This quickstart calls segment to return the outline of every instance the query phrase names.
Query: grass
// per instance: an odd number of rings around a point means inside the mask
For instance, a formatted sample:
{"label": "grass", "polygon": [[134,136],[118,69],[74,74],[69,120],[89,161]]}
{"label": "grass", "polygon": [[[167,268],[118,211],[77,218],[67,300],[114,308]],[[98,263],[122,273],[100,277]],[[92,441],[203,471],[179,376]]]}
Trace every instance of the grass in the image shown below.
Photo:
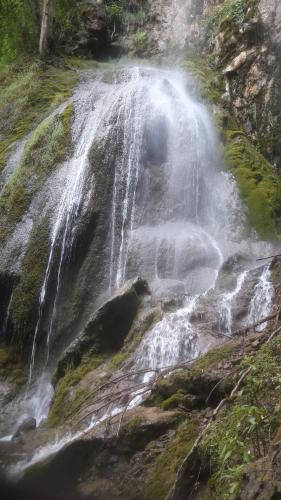
{"label": "grass", "polygon": [[64,63],[60,61],[53,65],[43,65],[37,61],[24,60],[23,62],[13,64],[0,70],[0,135],[1,139],[0,150],[0,171],[4,167],[11,145],[22,138],[35,127],[60,104],[70,96],[73,88],[78,83],[79,77],[78,72],[72,64]]}
{"label": "grass", "polygon": [[224,500],[230,500],[239,496],[244,466],[248,463],[257,460],[265,455],[268,451],[271,439],[280,427],[281,419],[281,377],[280,372],[281,350],[281,339],[277,339],[262,347],[255,357],[244,359],[241,368],[252,367],[250,374],[246,378],[242,389],[232,404],[225,406],[211,426],[200,446],[200,452],[206,461],[210,461],[211,471],[211,477],[208,484],[214,493],[215,498],[220,498]]}

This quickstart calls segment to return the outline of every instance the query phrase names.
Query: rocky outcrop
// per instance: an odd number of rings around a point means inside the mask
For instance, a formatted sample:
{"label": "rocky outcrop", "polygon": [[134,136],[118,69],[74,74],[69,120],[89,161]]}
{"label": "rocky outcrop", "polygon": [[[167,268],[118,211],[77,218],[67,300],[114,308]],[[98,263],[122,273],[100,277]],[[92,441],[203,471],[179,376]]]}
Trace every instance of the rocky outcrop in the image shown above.
{"label": "rocky outcrop", "polygon": [[91,350],[96,353],[113,352],[121,348],[125,338],[128,334],[136,315],[143,296],[150,293],[147,282],[139,278],[136,278],[129,281],[101,306],[94,314],[83,331],[75,340],[64,353],[62,358],[59,360],[55,378],[57,380],[63,376],[67,366],[77,367],[80,363],[84,354]]}

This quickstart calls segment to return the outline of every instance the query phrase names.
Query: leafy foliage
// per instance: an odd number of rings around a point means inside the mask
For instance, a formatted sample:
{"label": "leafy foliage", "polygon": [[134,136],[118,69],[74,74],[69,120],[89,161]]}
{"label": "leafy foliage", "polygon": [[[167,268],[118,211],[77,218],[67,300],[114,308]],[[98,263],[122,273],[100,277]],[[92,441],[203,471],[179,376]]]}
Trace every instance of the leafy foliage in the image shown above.
{"label": "leafy foliage", "polygon": [[40,18],[40,0],[0,0],[0,61],[15,59],[20,53],[32,51],[36,45],[39,36]]}
{"label": "leafy foliage", "polygon": [[250,6],[250,0],[227,0],[215,8],[214,12],[207,18],[204,24],[205,33],[208,37],[212,33],[217,30],[222,22],[227,21],[240,24],[245,20],[248,9]]}
{"label": "leafy foliage", "polygon": [[106,13],[109,26],[112,31],[127,31],[134,30],[140,27],[144,26],[146,18],[145,6],[146,0],[141,1],[143,2],[138,2],[139,6],[129,0],[108,0],[106,7]]}
{"label": "leafy foliage", "polygon": [[281,411],[280,405],[281,399],[281,377],[280,373],[281,347],[281,341],[278,339],[263,347],[255,357],[244,360],[242,367],[251,367],[251,372],[245,380],[244,387],[239,393],[234,403],[223,409],[204,438],[200,449],[210,460],[212,475],[210,485],[215,491],[217,497],[228,500],[236,497],[239,493],[244,466],[248,463],[260,458],[266,454],[272,436],[280,425]]}

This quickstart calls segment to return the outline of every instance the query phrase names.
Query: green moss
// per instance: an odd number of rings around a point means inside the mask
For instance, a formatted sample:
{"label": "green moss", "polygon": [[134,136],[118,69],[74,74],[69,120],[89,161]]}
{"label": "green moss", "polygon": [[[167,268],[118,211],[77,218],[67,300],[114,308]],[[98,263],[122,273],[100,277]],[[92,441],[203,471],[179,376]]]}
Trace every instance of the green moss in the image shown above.
{"label": "green moss", "polygon": [[221,103],[221,97],[224,92],[224,84],[223,79],[220,74],[212,65],[212,61],[210,57],[193,57],[186,60],[182,63],[182,68],[193,74],[199,83],[200,91],[202,97],[215,104]]}
{"label": "green moss", "polygon": [[138,428],[139,428],[142,421],[141,417],[137,416],[136,416],[132,418],[122,427],[122,434],[131,435],[135,433]]}
{"label": "green moss", "polygon": [[[207,354],[201,357],[191,365],[189,369],[184,369],[160,380],[153,390],[149,402],[151,405],[159,406],[165,410],[176,407],[181,403],[185,404],[185,395],[192,391],[194,384],[198,384],[198,377],[216,367],[221,361],[229,359],[236,346],[235,342],[232,342],[224,346],[221,346],[208,352]],[[227,389],[227,378],[220,387],[223,394]]]}
{"label": "green moss", "polygon": [[[225,91],[223,81],[216,69],[212,68],[212,60],[205,58],[194,58],[184,61],[183,68],[192,72],[199,82],[202,96],[215,105],[214,118],[222,144],[222,154],[224,155],[226,164],[235,177],[242,197],[248,209],[249,224],[255,229],[260,237],[265,240],[279,239],[281,232],[281,181],[272,166],[260,152],[256,150],[244,132],[238,125],[227,109],[223,109],[225,104],[222,100],[222,96]],[[268,142],[268,147],[274,151],[280,145],[279,124],[277,124],[274,138]],[[261,150],[266,150],[264,141],[261,145]]]}
{"label": "green moss", "polygon": [[70,95],[73,87],[77,83],[79,78],[77,70],[69,65],[59,62],[55,65],[50,65],[42,66],[39,62],[29,61],[23,63],[11,65],[8,70],[0,73],[0,133],[1,137],[0,152],[0,171],[4,166],[11,145],[16,141],[20,139],[33,129],[47,115],[52,111]]}
{"label": "green moss", "polygon": [[128,357],[129,356],[129,352],[122,350],[115,355],[114,355],[111,361],[110,366],[111,369],[115,369],[119,368]]}
{"label": "green moss", "polygon": [[236,345],[234,341],[227,344],[214,349],[208,352],[208,353],[201,357],[195,362],[194,367],[195,370],[208,371],[213,368],[221,362],[228,359],[235,349]]}
{"label": "green moss", "polygon": [[273,169],[272,165],[259,153],[245,136],[238,131],[229,131],[227,135],[227,140],[225,148],[225,160],[236,179],[242,196],[248,208],[249,221],[251,225],[263,239],[272,239],[280,237],[281,225],[281,181]]}
{"label": "green moss", "polygon": [[76,389],[76,387],[83,378],[90,372],[94,370],[106,360],[105,356],[101,355],[93,355],[93,354],[83,360],[79,367],[73,370],[70,366],[69,368],[64,376],[56,386],[55,393],[49,413],[48,422],[51,427],[57,426],[71,416],[83,401],[86,393],[86,391],[80,388]]}
{"label": "green moss", "polygon": [[44,120],[35,130],[25,147],[22,161],[12,175],[2,191],[0,201],[0,224],[6,228],[1,234],[2,240],[6,238],[9,233],[20,219],[28,208],[34,194],[42,188],[44,183],[56,165],[65,158],[70,144],[70,130],[73,107],[69,104],[61,114],[56,115]]}
{"label": "green moss", "polygon": [[161,404],[161,408],[165,410],[173,409],[177,407],[178,407],[179,404],[183,403],[185,396],[184,392],[182,390],[178,390],[177,392],[168,398],[164,400]]}
{"label": "green moss", "polygon": [[20,344],[24,343],[26,334],[28,335],[33,327],[37,313],[40,290],[42,285],[47,264],[49,249],[49,227],[46,219],[43,223],[33,229],[25,256],[22,263],[22,272],[20,280],[13,293],[13,297],[11,307],[11,318],[20,336]]}
{"label": "green moss", "polygon": [[11,346],[0,346],[0,378],[8,379],[10,383],[12,383],[15,389],[18,390],[26,383],[27,376],[26,369],[23,364],[23,363],[16,352]]}
{"label": "green moss", "polygon": [[200,451],[203,457],[210,463],[212,476],[209,483],[214,491],[216,498],[229,499],[236,498],[239,494],[244,465],[249,462],[254,461],[266,454],[270,444],[270,440],[281,423],[281,409],[280,405],[281,399],[280,378],[281,340],[278,339],[263,347],[254,358],[245,359],[242,367],[252,366],[250,374],[246,377],[244,384],[234,402],[225,407],[219,414],[217,418],[211,425],[200,446]]}
{"label": "green moss", "polygon": [[157,459],[153,468],[148,477],[145,498],[147,500],[164,500],[174,482],[178,468],[181,462],[181,461],[191,448],[196,438],[198,431],[198,422],[195,420],[188,420],[181,424],[178,429],[175,437]]}

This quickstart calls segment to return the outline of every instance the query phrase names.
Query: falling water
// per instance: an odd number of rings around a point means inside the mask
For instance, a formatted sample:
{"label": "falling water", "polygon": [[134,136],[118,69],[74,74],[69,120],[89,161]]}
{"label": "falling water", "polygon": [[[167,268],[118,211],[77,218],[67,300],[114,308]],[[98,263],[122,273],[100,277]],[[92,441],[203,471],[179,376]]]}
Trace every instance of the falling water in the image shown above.
{"label": "falling water", "polygon": [[[254,324],[261,320],[269,315],[272,308],[272,303],[274,295],[274,288],[272,283],[270,279],[271,277],[270,266],[266,265],[262,270],[259,280],[254,289],[253,296],[250,304],[248,317],[246,322],[250,325]],[[267,327],[267,323],[263,323],[263,324],[257,327],[255,331],[263,331]]]}
{"label": "falling water", "polygon": [[230,335],[232,334],[233,314],[232,309],[234,300],[238,295],[245,281],[246,277],[248,273],[247,271],[243,271],[237,278],[237,282],[235,288],[231,291],[222,295],[221,303],[219,309],[219,328],[220,332],[225,332]]}

